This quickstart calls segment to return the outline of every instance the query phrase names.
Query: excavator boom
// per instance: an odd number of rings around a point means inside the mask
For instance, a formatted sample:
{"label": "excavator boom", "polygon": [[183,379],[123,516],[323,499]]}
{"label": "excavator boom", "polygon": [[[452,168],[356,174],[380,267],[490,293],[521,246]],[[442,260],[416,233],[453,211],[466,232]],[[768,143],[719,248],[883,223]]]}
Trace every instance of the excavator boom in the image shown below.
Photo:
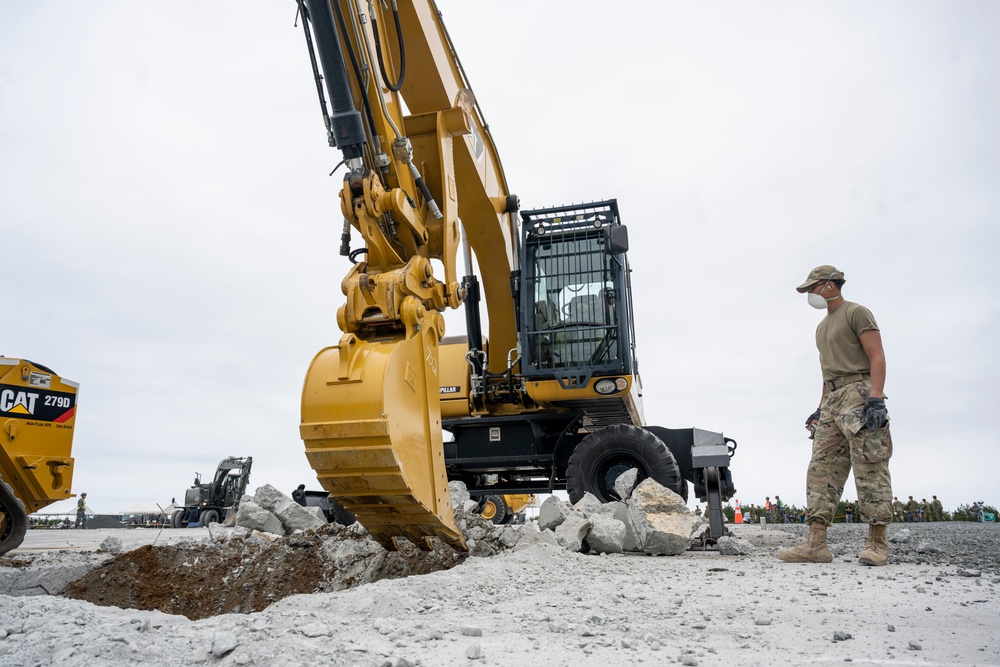
{"label": "excavator boom", "polygon": [[[465,549],[451,509],[443,451],[439,390],[438,344],[444,333],[443,310],[460,306],[463,294],[456,266],[463,224],[468,242],[477,251],[501,256],[483,268],[484,295],[490,312],[490,338],[507,351],[517,347],[515,312],[509,293],[511,269],[516,259],[517,221],[497,154],[434,3],[413,0],[363,4],[357,0],[298,0],[330,144],[342,151],[348,169],[340,194],[345,226],[343,252],[347,251],[351,231],[359,232],[365,245],[349,254],[356,262],[341,284],[346,301],[337,314],[343,334],[338,345],[321,351],[312,362],[303,387],[301,432],[308,459],[323,486],[387,548],[394,547],[393,538],[406,536],[428,549],[431,536]],[[435,277],[432,260],[443,266],[443,277]]]}

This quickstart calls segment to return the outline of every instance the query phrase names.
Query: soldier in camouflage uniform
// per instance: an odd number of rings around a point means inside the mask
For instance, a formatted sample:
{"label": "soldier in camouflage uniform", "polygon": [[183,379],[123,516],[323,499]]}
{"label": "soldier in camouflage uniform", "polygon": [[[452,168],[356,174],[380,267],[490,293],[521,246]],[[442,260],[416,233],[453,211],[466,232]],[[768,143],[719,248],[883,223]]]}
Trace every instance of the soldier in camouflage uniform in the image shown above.
{"label": "soldier in camouflage uniform", "polygon": [[893,520],[897,522],[903,522],[903,503],[897,499],[899,498],[894,495],[892,504],[893,516]]}
{"label": "soldier in camouflage uniform", "polygon": [[909,496],[909,499],[905,506],[907,514],[907,522],[915,522],[917,518],[918,509],[918,505],[913,496]]}
{"label": "soldier in camouflage uniform", "polygon": [[932,495],[932,508],[935,521],[943,521],[943,507],[942,502],[938,499],[936,495]]}
{"label": "soldier in camouflage uniform", "polygon": [[885,565],[889,555],[885,526],[892,521],[891,484],[888,463],[893,451],[884,396],[885,360],[878,324],[867,308],[845,300],[840,292],[845,281],[843,272],[826,264],[813,270],[796,291],[809,294],[810,304],[828,311],[815,332],[824,383],[820,408],[806,420],[806,427],[813,432],[813,451],[807,474],[807,521],[811,530],[806,544],[792,549],[779,550],[778,557],[785,562],[832,562],[832,556],[827,541],[827,531],[843,493],[846,480],[853,467],[860,515],[870,526],[866,546],[859,554],[859,563],[866,565]]}

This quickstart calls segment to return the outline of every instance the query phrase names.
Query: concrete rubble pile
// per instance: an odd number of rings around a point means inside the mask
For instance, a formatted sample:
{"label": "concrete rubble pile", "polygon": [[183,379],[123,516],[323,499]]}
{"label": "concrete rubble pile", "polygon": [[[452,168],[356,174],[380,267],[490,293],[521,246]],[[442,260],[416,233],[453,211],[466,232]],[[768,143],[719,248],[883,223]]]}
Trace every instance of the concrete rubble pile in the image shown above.
{"label": "concrete rubble pile", "polygon": [[[623,502],[602,503],[590,493],[574,505],[552,496],[543,503],[537,525],[495,525],[478,514],[479,505],[460,481],[449,484],[456,525],[464,536],[470,553],[461,553],[438,541],[430,552],[402,540],[399,551],[385,551],[360,524],[348,526],[327,522],[319,508],[302,507],[272,485],[264,484],[240,503],[232,528],[215,522],[207,526],[208,538],[125,550],[119,537],[108,536],[96,551],[56,565],[43,556],[25,559],[21,568],[0,574],[0,595],[64,595],[102,604],[161,610],[197,618],[216,614],[260,610],[275,600],[296,593],[339,590],[378,580],[449,569],[471,557],[488,557],[509,549],[521,550],[539,543],[572,552],[607,554],[630,552],[665,555],[681,554],[704,529],[703,520],[691,514],[680,497],[648,478],[634,488],[634,470],[618,480]],[[199,586],[190,586],[189,574],[198,573]]]}
{"label": "concrete rubble pile", "polygon": [[[297,531],[318,530],[327,523],[320,507],[303,507],[271,485],[265,484],[257,489],[253,497],[245,496],[241,501],[237,512],[236,527],[231,533],[239,537],[253,537],[274,542],[273,536],[281,536],[293,534]],[[225,533],[219,524],[210,524],[210,538],[217,542]]]}
{"label": "concrete rubble pile", "polygon": [[570,551],[603,554],[638,552],[653,555],[674,555],[684,552],[703,531],[706,525],[702,518],[692,514],[680,496],[651,479],[646,479],[635,486],[638,470],[632,469],[620,476],[615,485],[619,496],[626,500],[603,503],[588,492],[574,506],[552,495],[542,503],[536,527],[531,525],[522,527],[514,548],[521,549],[540,544],[561,547]]}

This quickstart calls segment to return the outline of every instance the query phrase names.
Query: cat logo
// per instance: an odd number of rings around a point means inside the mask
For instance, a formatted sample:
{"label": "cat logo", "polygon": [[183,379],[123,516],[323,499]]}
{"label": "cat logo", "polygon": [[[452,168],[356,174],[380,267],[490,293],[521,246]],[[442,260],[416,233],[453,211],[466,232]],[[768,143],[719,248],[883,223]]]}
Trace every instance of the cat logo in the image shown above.
{"label": "cat logo", "polygon": [[5,389],[0,394],[0,412],[16,414],[34,415],[35,404],[39,396],[37,393],[21,391],[16,392],[11,389]]}

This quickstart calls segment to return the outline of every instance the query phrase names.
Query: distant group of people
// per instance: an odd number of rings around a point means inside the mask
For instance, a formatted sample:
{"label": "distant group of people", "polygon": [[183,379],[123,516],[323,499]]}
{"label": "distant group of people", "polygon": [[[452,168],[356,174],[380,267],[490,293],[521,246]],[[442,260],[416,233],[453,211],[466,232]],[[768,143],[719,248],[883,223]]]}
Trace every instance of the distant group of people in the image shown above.
{"label": "distant group of people", "polygon": [[[801,519],[791,513],[777,494],[773,502],[767,496],[763,505],[752,504],[740,507],[744,523],[759,523],[762,519],[769,523],[786,523],[797,522]],[[709,509],[708,505],[703,510],[697,505],[693,513],[697,516],[702,516],[707,519],[709,518]]]}
{"label": "distant group of people", "polygon": [[762,519],[769,523],[788,523],[799,520],[790,514],[779,495],[776,495],[773,502],[770,497],[766,497],[763,505],[750,504],[740,509],[745,520],[750,523],[759,523]]}
{"label": "distant group of people", "polygon": [[905,504],[894,495],[892,505],[894,522],[917,522],[944,521],[943,505],[936,495],[932,495],[932,501],[928,502],[925,497],[918,503],[911,494]]}

